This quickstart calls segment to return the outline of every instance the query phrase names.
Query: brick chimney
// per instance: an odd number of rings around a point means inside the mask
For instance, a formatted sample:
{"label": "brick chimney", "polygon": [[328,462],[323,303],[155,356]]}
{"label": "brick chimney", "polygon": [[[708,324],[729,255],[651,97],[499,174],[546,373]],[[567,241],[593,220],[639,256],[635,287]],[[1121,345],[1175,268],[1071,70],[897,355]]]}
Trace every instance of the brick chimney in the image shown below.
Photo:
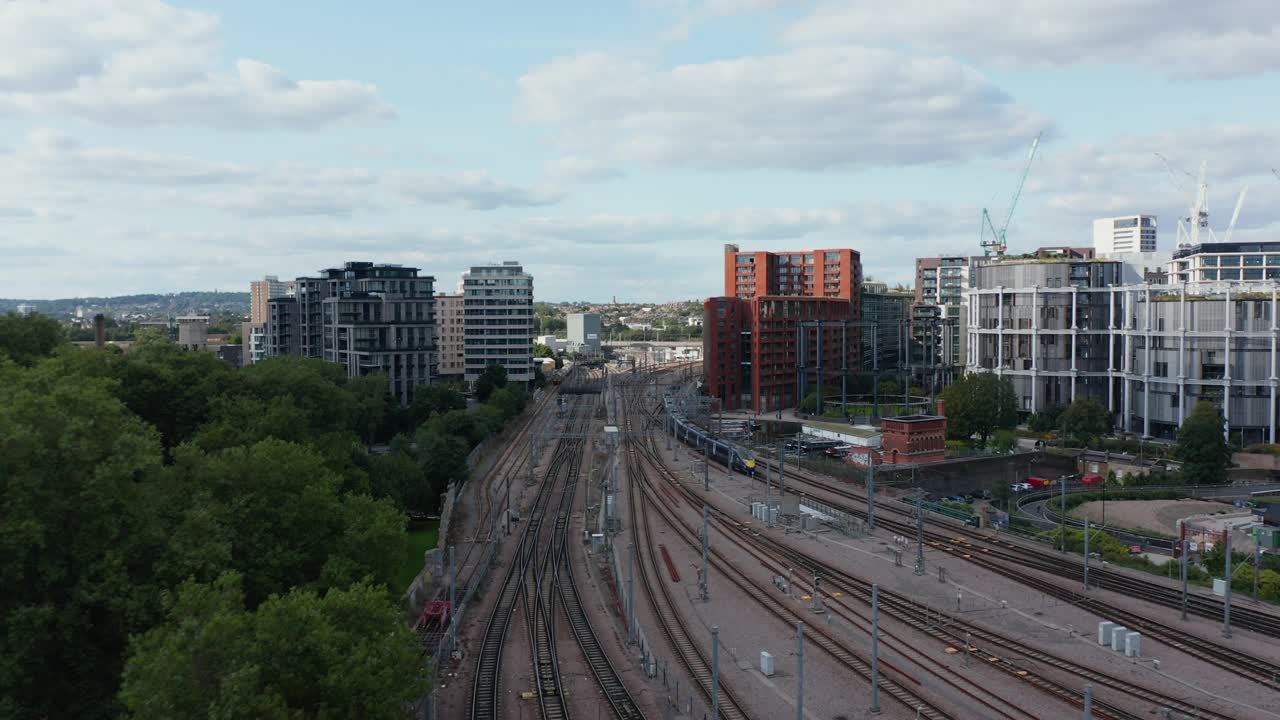
{"label": "brick chimney", "polygon": [[939,397],[936,402],[937,411],[937,415],[945,417],[945,401]]}
{"label": "brick chimney", "polygon": [[98,349],[104,349],[106,340],[105,333],[105,318],[103,314],[99,313],[94,316],[95,338],[95,344]]}

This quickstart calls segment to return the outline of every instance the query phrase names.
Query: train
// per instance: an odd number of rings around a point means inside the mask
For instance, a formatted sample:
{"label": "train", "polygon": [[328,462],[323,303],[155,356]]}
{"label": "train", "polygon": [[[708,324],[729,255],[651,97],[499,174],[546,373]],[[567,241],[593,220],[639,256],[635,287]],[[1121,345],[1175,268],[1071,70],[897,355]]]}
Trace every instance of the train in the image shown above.
{"label": "train", "polygon": [[676,439],[681,442],[700,451],[706,449],[712,459],[722,464],[729,463],[734,471],[746,474],[753,474],[756,466],[754,455],[748,451],[715,437],[708,432],[671,412],[669,405],[663,424],[665,433],[673,433],[673,424]]}

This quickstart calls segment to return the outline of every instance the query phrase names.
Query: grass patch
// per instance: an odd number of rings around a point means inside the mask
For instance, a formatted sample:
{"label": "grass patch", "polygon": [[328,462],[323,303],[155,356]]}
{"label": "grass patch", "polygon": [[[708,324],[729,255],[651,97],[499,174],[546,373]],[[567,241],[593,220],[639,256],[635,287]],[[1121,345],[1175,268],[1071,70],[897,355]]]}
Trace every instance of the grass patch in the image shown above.
{"label": "grass patch", "polygon": [[1254,503],[1271,504],[1275,504],[1280,503],[1280,495],[1269,495],[1265,496],[1256,496],[1249,499]]}
{"label": "grass patch", "polygon": [[406,592],[423,567],[425,551],[437,547],[439,527],[438,521],[411,522],[407,532],[407,541],[404,553],[401,559],[395,582],[395,592]]}

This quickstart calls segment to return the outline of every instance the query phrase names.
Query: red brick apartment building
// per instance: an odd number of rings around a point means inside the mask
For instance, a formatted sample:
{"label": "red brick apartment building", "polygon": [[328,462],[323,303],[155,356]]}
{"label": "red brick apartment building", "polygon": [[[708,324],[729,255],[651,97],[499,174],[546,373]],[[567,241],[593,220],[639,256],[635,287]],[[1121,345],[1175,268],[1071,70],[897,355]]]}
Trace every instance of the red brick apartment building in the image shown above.
{"label": "red brick apartment building", "polygon": [[[856,371],[860,358],[858,322],[861,318],[861,255],[853,249],[827,249],[797,252],[740,252],[737,245],[725,245],[725,295],[704,302],[704,366],[710,393],[727,410],[766,412],[796,406],[816,381],[818,364],[824,378],[832,378],[838,386],[839,370]],[[810,368],[807,385],[798,369],[801,361]],[[801,324],[818,321],[831,324],[801,329]]]}

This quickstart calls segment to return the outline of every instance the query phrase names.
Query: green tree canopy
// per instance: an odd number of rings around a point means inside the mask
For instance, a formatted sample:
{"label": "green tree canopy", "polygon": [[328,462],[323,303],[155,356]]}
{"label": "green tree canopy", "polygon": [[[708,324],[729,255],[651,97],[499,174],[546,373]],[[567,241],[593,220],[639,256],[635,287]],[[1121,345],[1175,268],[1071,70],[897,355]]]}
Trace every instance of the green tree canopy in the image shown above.
{"label": "green tree canopy", "polygon": [[1058,421],[1062,435],[1068,444],[1074,447],[1088,447],[1096,445],[1101,437],[1111,432],[1113,423],[1112,416],[1103,403],[1095,398],[1088,397],[1078,399],[1070,404],[1059,416]]}
{"label": "green tree canopy", "polygon": [[468,448],[464,440],[456,435],[441,433],[425,427],[416,434],[416,454],[431,493],[438,497],[444,495],[450,484],[463,482],[467,479],[469,470],[466,462]]}
{"label": "green tree canopy", "polygon": [[[189,576],[208,582],[228,568],[242,572],[244,591],[251,605],[294,587],[319,587],[341,586],[366,577],[385,583],[393,578],[393,561],[404,542],[404,517],[386,500],[371,506],[365,499],[340,492],[341,479],[328,468],[323,457],[310,447],[269,438],[249,447],[233,447],[208,454],[188,445],[177,449],[171,475],[174,556],[164,570],[172,583]],[[382,547],[370,552],[368,539],[349,543],[343,539],[375,537]],[[202,545],[198,552],[192,552],[191,544]]]}
{"label": "green tree canopy", "polygon": [[963,375],[955,382],[944,390],[941,397],[945,402],[945,411],[948,421],[948,435],[953,438],[969,440],[975,435],[979,436],[982,445],[986,444],[991,434],[998,429],[1012,429],[1017,423],[1018,402],[1014,389],[1008,380],[988,372],[971,372]]}
{"label": "green tree canopy", "polygon": [[57,348],[68,341],[61,325],[55,320],[39,313],[21,315],[11,312],[0,316],[0,357],[8,357],[20,365],[31,365],[43,358],[51,356]]}
{"label": "green tree canopy", "polygon": [[247,610],[238,575],[228,572],[209,584],[186,582],[168,598],[167,621],[138,638],[131,651],[119,695],[134,720],[167,720],[171,718],[218,718],[222,720],[273,720],[362,718],[396,720],[404,717],[404,706],[422,695],[427,687],[418,662],[413,638],[384,588],[368,585],[327,591],[297,590],[270,598],[255,610]]}
{"label": "green tree canopy", "polygon": [[499,364],[488,364],[475,382],[474,391],[477,399],[481,402],[486,402],[493,391],[507,386],[507,373],[505,367]]}
{"label": "green tree canopy", "polygon": [[1231,459],[1231,453],[1224,436],[1224,418],[1211,402],[1200,400],[1184,421],[1177,438],[1176,455],[1183,463],[1181,472],[1185,482],[1189,484],[1213,484],[1226,482]]}
{"label": "green tree canopy", "polygon": [[24,371],[0,361],[0,716],[105,718],[115,714],[114,694],[128,635],[146,629],[157,618],[159,589],[152,582],[151,567],[166,539],[157,527],[149,494],[160,472],[162,455],[158,436],[113,396],[111,380],[64,375],[43,365]]}
{"label": "green tree canopy", "polygon": [[465,411],[467,407],[466,397],[458,386],[447,384],[436,384],[416,387],[413,400],[403,412],[405,418],[401,424],[402,430],[411,432],[435,415],[458,411]]}

